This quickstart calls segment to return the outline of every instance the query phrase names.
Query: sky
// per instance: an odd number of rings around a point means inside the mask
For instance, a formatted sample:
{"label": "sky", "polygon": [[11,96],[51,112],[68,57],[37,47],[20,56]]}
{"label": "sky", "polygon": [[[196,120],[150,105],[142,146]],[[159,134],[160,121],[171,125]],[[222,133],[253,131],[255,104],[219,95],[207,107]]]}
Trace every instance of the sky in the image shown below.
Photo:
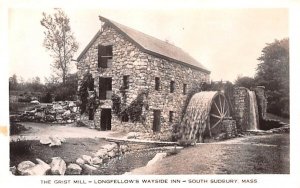
{"label": "sky", "polygon": [[[79,49],[74,58],[75,60],[100,28],[100,22],[97,15],[100,15],[160,39],[167,40],[171,43],[181,48],[197,60],[209,70],[211,71],[211,79],[215,81],[221,80],[234,82],[237,76],[248,76],[253,77],[258,63],[257,58],[261,55],[261,51],[266,44],[272,42],[276,39],[281,39],[289,37],[288,24],[288,9],[280,8],[267,8],[211,9],[190,8],[158,9],[135,9],[131,8],[107,9],[92,9],[64,8],[64,10],[71,20],[71,27],[79,44]],[[50,66],[52,59],[42,44],[44,39],[43,28],[40,24],[42,17],[42,12],[53,13],[53,9],[45,8],[25,8],[13,7],[8,10],[9,75],[15,74],[22,77],[25,81],[38,75],[42,81],[53,73]],[[73,67],[72,72],[76,71],[75,61]]]}

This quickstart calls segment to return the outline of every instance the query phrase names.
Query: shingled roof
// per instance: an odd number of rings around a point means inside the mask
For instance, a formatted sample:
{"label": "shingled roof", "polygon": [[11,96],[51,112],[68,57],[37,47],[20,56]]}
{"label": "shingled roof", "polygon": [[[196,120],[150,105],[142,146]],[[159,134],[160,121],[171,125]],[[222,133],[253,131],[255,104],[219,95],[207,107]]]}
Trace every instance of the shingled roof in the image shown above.
{"label": "shingled roof", "polygon": [[[183,64],[196,69],[199,69],[207,73],[211,73],[204,66],[192,57],[187,53],[182,50],[182,49],[171,44],[148,35],[134,29],[128,27],[116,22],[103,17],[99,15],[99,19],[107,24],[111,25],[115,29],[124,36],[131,42],[133,43],[143,51],[154,56],[169,60],[169,61],[178,63]],[[101,31],[99,31],[79,56],[77,59],[78,62],[86,52],[95,41],[101,33]]]}

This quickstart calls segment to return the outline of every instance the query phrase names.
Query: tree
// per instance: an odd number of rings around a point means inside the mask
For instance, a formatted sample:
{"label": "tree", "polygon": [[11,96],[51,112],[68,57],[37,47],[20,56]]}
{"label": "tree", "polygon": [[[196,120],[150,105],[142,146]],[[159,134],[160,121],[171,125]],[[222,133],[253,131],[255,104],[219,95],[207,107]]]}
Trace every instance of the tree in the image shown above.
{"label": "tree", "polygon": [[16,90],[18,86],[17,75],[15,74],[13,74],[13,76],[9,78],[9,90]]}
{"label": "tree", "polygon": [[69,72],[71,60],[74,54],[78,49],[78,44],[71,30],[69,17],[65,14],[63,10],[59,9],[55,9],[56,12],[52,15],[49,15],[43,12],[43,17],[40,22],[42,26],[47,30],[44,32],[45,36],[43,45],[50,52],[52,59],[53,57],[53,62],[52,67],[58,71],[58,74],[62,79],[63,84],[65,84],[67,76]]}
{"label": "tree", "polygon": [[245,87],[249,89],[254,86],[255,86],[255,82],[254,78],[249,77],[245,76],[241,76],[239,75],[235,81],[235,85],[238,86]]}
{"label": "tree", "polygon": [[268,111],[275,114],[283,116],[289,116],[289,40],[290,39],[286,38],[281,40],[275,40],[273,43],[267,44],[267,46],[263,48],[261,56],[257,59],[261,62],[258,65],[256,74],[255,79],[257,84],[265,86],[268,99]]}

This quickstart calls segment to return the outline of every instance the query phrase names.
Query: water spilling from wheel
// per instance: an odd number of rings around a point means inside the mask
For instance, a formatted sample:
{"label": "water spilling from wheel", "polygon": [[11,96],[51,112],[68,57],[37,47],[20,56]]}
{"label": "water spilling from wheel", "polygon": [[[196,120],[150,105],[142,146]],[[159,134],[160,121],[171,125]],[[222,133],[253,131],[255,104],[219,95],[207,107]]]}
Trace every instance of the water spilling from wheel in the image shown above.
{"label": "water spilling from wheel", "polygon": [[249,98],[249,130],[257,130],[259,129],[258,112],[257,102],[255,92],[253,91],[248,90]]}
{"label": "water spilling from wheel", "polygon": [[212,137],[220,133],[221,126],[223,119],[229,117],[230,115],[229,109],[227,101],[223,93],[216,91],[203,91],[193,95],[188,105],[184,116],[181,123],[182,130],[182,140],[188,140],[198,142],[203,142],[204,136]]}

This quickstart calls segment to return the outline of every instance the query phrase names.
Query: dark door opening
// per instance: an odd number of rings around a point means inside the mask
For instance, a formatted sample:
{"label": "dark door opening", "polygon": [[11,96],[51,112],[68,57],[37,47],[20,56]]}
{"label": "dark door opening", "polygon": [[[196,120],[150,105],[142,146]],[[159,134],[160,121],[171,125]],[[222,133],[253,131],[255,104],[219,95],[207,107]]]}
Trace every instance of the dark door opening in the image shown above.
{"label": "dark door opening", "polygon": [[160,130],[160,121],[161,111],[159,110],[154,110],[153,113],[154,118],[153,123],[153,131],[155,132],[159,132]]}
{"label": "dark door opening", "polygon": [[101,112],[101,123],[100,121],[101,125],[100,124],[101,128],[102,131],[111,130],[111,109],[102,109]]}

